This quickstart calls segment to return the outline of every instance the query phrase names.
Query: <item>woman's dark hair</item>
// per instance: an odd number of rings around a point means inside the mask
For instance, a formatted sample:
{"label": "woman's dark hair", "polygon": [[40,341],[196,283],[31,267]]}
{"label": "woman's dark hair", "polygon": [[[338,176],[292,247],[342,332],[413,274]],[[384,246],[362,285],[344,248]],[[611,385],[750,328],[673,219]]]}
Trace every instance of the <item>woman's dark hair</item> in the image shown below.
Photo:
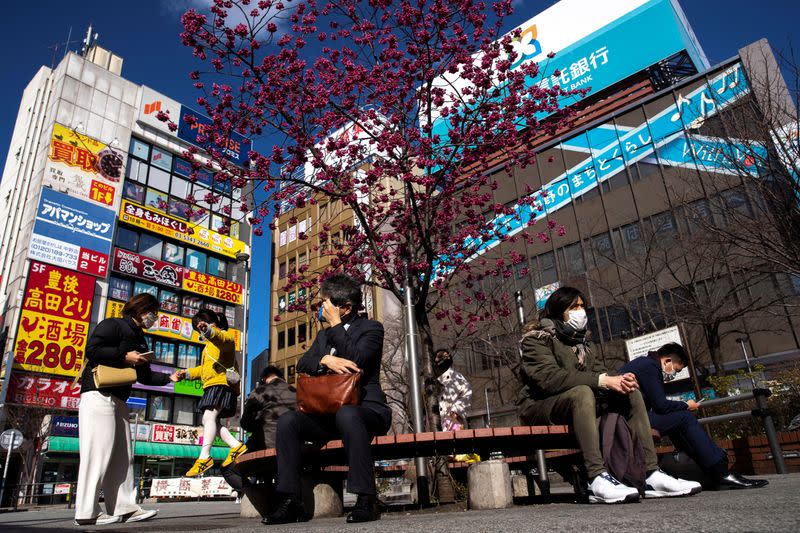
{"label": "woman's dark hair", "polygon": [[349,304],[352,306],[353,311],[357,311],[361,308],[362,298],[361,283],[354,278],[344,274],[336,274],[329,277],[322,282],[319,291],[321,296],[329,298],[332,304],[339,307]]}
{"label": "woman's dark hair", "polygon": [[134,295],[123,307],[121,315],[139,319],[138,318],[149,312],[157,313],[160,306],[158,299],[150,293],[141,293],[136,295]]}
{"label": "woman's dark hair", "polygon": [[544,308],[540,314],[540,319],[563,320],[563,316],[565,311],[576,302],[579,297],[583,300],[585,308],[589,305],[587,299],[581,291],[573,287],[561,287],[551,294],[545,304]]}
{"label": "woman's dark hair", "polygon": [[262,371],[260,377],[262,381],[268,377],[272,375],[276,376],[281,379],[285,380],[284,370],[274,365],[269,365]]}
{"label": "woman's dark hair", "polygon": [[227,330],[229,326],[227,319],[224,314],[216,312],[206,308],[201,308],[192,318],[192,325],[196,330],[199,322],[216,325],[220,330]]}
{"label": "woman's dark hair", "polygon": [[688,357],[684,348],[678,343],[673,342],[664,345],[659,348],[657,352],[660,357],[667,356],[671,356],[678,359],[684,365],[682,366],[687,366],[688,362]]}

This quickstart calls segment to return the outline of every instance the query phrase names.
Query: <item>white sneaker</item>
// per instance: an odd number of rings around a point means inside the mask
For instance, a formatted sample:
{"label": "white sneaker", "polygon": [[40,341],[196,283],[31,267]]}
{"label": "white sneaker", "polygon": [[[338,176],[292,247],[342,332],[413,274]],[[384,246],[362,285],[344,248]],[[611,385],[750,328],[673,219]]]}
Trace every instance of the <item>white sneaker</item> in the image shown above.
{"label": "white sneaker", "polygon": [[144,521],[152,518],[156,516],[159,510],[148,510],[141,509],[129,514],[123,515],[122,520],[127,523],[132,522]]}
{"label": "white sneaker", "polygon": [[656,469],[646,480],[645,497],[650,498],[673,497],[694,495],[702,491],[702,487],[700,483],[681,479],[670,476],[660,469]]}
{"label": "white sneaker", "polygon": [[592,503],[609,503],[638,502],[640,496],[637,489],[625,485],[616,479],[607,472],[603,472],[595,478],[589,486],[590,491],[589,500]]}
{"label": "white sneaker", "polygon": [[122,518],[119,516],[113,516],[103,513],[102,513],[96,517],[85,519],[75,519],[73,524],[77,526],[94,525],[106,525],[121,522]]}

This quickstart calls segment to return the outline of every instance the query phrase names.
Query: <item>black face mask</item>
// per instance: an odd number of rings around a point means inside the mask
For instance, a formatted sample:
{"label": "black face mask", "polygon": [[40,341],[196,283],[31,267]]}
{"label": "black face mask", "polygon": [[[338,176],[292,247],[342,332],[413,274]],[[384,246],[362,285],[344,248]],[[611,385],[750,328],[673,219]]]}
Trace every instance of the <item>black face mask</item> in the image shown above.
{"label": "black face mask", "polygon": [[435,363],[436,368],[441,372],[443,372],[449,369],[452,365],[452,359],[450,358],[444,358],[439,360],[439,361]]}

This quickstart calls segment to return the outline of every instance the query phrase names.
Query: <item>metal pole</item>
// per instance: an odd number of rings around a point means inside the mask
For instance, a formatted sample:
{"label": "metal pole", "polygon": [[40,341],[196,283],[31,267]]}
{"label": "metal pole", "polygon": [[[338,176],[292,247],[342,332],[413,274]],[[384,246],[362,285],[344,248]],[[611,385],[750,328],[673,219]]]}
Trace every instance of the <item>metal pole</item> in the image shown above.
{"label": "metal pole", "polygon": [[484,388],[485,394],[486,413],[487,415],[487,426],[485,427],[491,427],[491,419],[489,401],[488,396],[488,392],[494,390],[489,387],[488,386]]}
{"label": "metal pole", "polygon": [[[406,259],[404,267],[405,284],[404,289],[406,328],[406,345],[409,363],[409,372],[410,376],[413,424],[416,433],[421,433],[423,429],[423,408],[420,383],[420,377],[418,361],[418,334],[413,301],[413,289],[411,283],[408,259]],[[417,474],[417,490],[419,502],[427,505],[429,498],[429,486],[427,474],[427,459],[423,457],[415,457],[415,463]]]}
{"label": "metal pole", "polygon": [[14,439],[12,438],[7,451],[7,455],[3,472],[2,484],[0,484],[0,503],[1,505],[5,489],[7,473],[10,460],[10,456],[14,443]]}
{"label": "metal pole", "polygon": [[758,410],[758,414],[762,419],[767,439],[773,456],[773,460],[778,474],[787,474],[788,471],[786,467],[774,424],[767,403],[767,398],[771,393],[770,389],[756,388],[752,391],[754,393]]}
{"label": "metal pole", "polygon": [[240,418],[239,439],[243,442],[244,431],[241,425],[241,419],[243,415],[247,393],[248,359],[248,346],[249,324],[249,316],[250,312],[249,305],[249,293],[250,271],[249,258],[245,263],[245,279],[244,296],[245,312],[244,331],[242,337],[243,359],[241,378],[242,384],[240,398]]}
{"label": "metal pole", "polygon": [[[537,481],[541,494],[541,495],[546,497],[550,495],[550,485],[546,462],[545,451],[540,449],[535,451],[538,474]],[[525,317],[522,293],[521,291],[516,291],[515,296],[516,308],[520,329],[525,325]],[[520,357],[521,355],[521,347],[520,349]]]}
{"label": "metal pole", "polygon": [[745,343],[749,339],[745,336],[737,338],[737,340],[740,344],[748,372],[754,391],[757,387],[753,374],[752,369],[749,358]]}

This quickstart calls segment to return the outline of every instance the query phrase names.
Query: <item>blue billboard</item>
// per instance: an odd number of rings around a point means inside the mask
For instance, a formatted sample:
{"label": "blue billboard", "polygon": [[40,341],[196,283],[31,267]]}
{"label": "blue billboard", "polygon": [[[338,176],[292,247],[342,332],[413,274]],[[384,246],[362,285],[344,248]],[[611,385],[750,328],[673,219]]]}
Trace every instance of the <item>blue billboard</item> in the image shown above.
{"label": "blue billboard", "polygon": [[[210,118],[184,105],[181,104],[177,135],[180,139],[202,148],[213,146],[222,153],[228,160],[241,166],[247,161],[249,152],[251,148],[251,141],[239,133],[231,132],[230,136],[224,141],[224,147],[214,142],[208,136],[212,130],[213,122]],[[185,119],[188,115],[194,118],[191,124],[187,123]]]}

